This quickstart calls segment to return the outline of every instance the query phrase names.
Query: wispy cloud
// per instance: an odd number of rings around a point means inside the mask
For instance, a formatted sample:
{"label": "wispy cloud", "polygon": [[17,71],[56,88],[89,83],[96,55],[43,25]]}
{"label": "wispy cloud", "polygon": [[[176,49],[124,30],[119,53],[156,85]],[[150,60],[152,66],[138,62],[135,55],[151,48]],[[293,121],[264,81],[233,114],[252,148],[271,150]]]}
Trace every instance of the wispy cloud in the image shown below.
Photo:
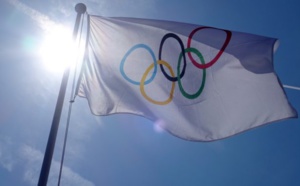
{"label": "wispy cloud", "polygon": [[[25,161],[26,170],[24,174],[24,180],[27,182],[32,185],[36,185],[38,180],[41,166],[41,164],[43,157],[43,153],[39,151],[28,145],[23,145],[20,150],[20,154],[21,156]],[[61,183],[61,185],[68,186],[68,185],[73,186],[95,186],[93,185],[95,184],[90,181],[85,179],[68,167],[64,166],[63,169],[63,173]],[[50,174],[48,180],[48,185],[57,185],[59,169],[60,163],[56,161],[52,161],[52,164]]]}
{"label": "wispy cloud", "polygon": [[12,143],[10,139],[9,138],[5,138],[1,137],[0,140],[0,165],[10,172],[12,171],[15,164],[16,164],[16,160],[13,158],[12,153],[10,150],[10,148],[12,145]]}
{"label": "wispy cloud", "polygon": [[[155,12],[155,8],[158,0],[147,1],[143,0],[129,0],[125,1],[121,0],[105,0],[101,1],[95,0],[86,0],[87,9],[88,13],[105,16],[145,16],[154,12]],[[56,23],[47,16],[36,10],[23,3],[18,0],[5,0],[26,14],[39,23],[40,26],[44,29],[46,29],[56,24]],[[49,12],[49,15],[53,15],[55,18],[54,14],[68,16],[73,13],[75,5],[77,1],[73,0],[68,1],[56,0],[51,0],[50,3],[52,8],[52,12]],[[131,12],[136,12],[136,15],[131,15]]]}
{"label": "wispy cloud", "polygon": [[49,18],[49,17],[34,9],[21,2],[17,0],[7,0],[9,3],[13,5],[13,6],[21,11],[32,18],[34,20],[35,20],[42,29],[47,30],[52,27],[57,25],[57,23],[56,23]]}

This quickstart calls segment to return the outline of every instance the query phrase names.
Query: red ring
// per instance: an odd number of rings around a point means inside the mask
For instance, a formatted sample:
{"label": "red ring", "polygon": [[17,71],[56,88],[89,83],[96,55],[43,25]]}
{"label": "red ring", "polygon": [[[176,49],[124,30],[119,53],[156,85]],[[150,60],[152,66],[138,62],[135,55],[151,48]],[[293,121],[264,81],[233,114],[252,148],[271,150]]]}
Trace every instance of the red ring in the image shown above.
{"label": "red ring", "polygon": [[226,48],[230,40],[232,35],[231,31],[221,29],[210,27],[199,27],[195,29],[189,34],[187,46],[189,48],[191,47],[191,43],[193,35],[198,31],[202,29],[206,29],[210,28],[212,29],[221,30],[225,32],[226,32],[226,39],[223,45],[217,55],[209,62],[205,64],[201,64],[197,63],[197,62],[192,56],[190,52],[188,52],[188,56],[192,62],[195,66],[201,69],[205,69],[208,68],[214,64],[220,57]]}

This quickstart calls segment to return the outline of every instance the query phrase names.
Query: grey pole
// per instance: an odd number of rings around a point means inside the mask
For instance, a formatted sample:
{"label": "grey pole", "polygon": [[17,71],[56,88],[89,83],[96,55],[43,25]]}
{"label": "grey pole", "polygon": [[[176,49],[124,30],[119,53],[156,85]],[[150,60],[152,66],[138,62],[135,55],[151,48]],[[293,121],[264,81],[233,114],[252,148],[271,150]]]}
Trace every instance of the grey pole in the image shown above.
{"label": "grey pole", "polygon": [[[70,71],[70,67],[67,67],[64,72],[61,84],[54,114],[50,131],[46,148],[42,166],[39,179],[38,186],[46,186],[47,184],[52,159],[55,145],[58,128],[62,111],[65,94]],[[76,20],[73,32],[73,39],[75,40],[77,36],[79,28],[81,17],[86,11],[86,7],[83,3],[78,3],[75,7],[77,14]]]}

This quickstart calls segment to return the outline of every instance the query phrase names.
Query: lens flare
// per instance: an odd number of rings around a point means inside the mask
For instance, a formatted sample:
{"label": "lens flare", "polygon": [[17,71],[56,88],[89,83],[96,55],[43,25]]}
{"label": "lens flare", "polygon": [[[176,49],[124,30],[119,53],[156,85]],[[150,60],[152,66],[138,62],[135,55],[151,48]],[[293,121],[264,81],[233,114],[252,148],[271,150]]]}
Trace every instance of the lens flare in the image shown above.
{"label": "lens flare", "polygon": [[158,133],[162,133],[166,130],[164,129],[166,124],[165,123],[163,120],[157,120],[154,124],[154,131],[156,131]]}

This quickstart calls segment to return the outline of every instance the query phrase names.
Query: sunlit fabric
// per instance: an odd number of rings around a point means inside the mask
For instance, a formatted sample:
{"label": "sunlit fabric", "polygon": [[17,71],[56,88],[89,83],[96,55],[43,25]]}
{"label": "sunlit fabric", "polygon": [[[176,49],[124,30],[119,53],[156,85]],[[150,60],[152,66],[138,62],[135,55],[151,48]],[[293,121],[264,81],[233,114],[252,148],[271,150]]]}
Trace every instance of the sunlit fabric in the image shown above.
{"label": "sunlit fabric", "polygon": [[222,29],[183,23],[145,19],[123,18],[109,18],[90,16],[90,21],[88,57],[84,64],[81,78],[79,82],[78,95],[87,98],[92,112],[96,115],[106,115],[118,113],[127,113],[143,116],[159,123],[160,127],[174,135],[187,140],[204,141],[210,141],[224,138],[261,125],[292,117],[297,117],[297,113],[290,105],[287,99],[273,67],[273,49],[276,39]]}

